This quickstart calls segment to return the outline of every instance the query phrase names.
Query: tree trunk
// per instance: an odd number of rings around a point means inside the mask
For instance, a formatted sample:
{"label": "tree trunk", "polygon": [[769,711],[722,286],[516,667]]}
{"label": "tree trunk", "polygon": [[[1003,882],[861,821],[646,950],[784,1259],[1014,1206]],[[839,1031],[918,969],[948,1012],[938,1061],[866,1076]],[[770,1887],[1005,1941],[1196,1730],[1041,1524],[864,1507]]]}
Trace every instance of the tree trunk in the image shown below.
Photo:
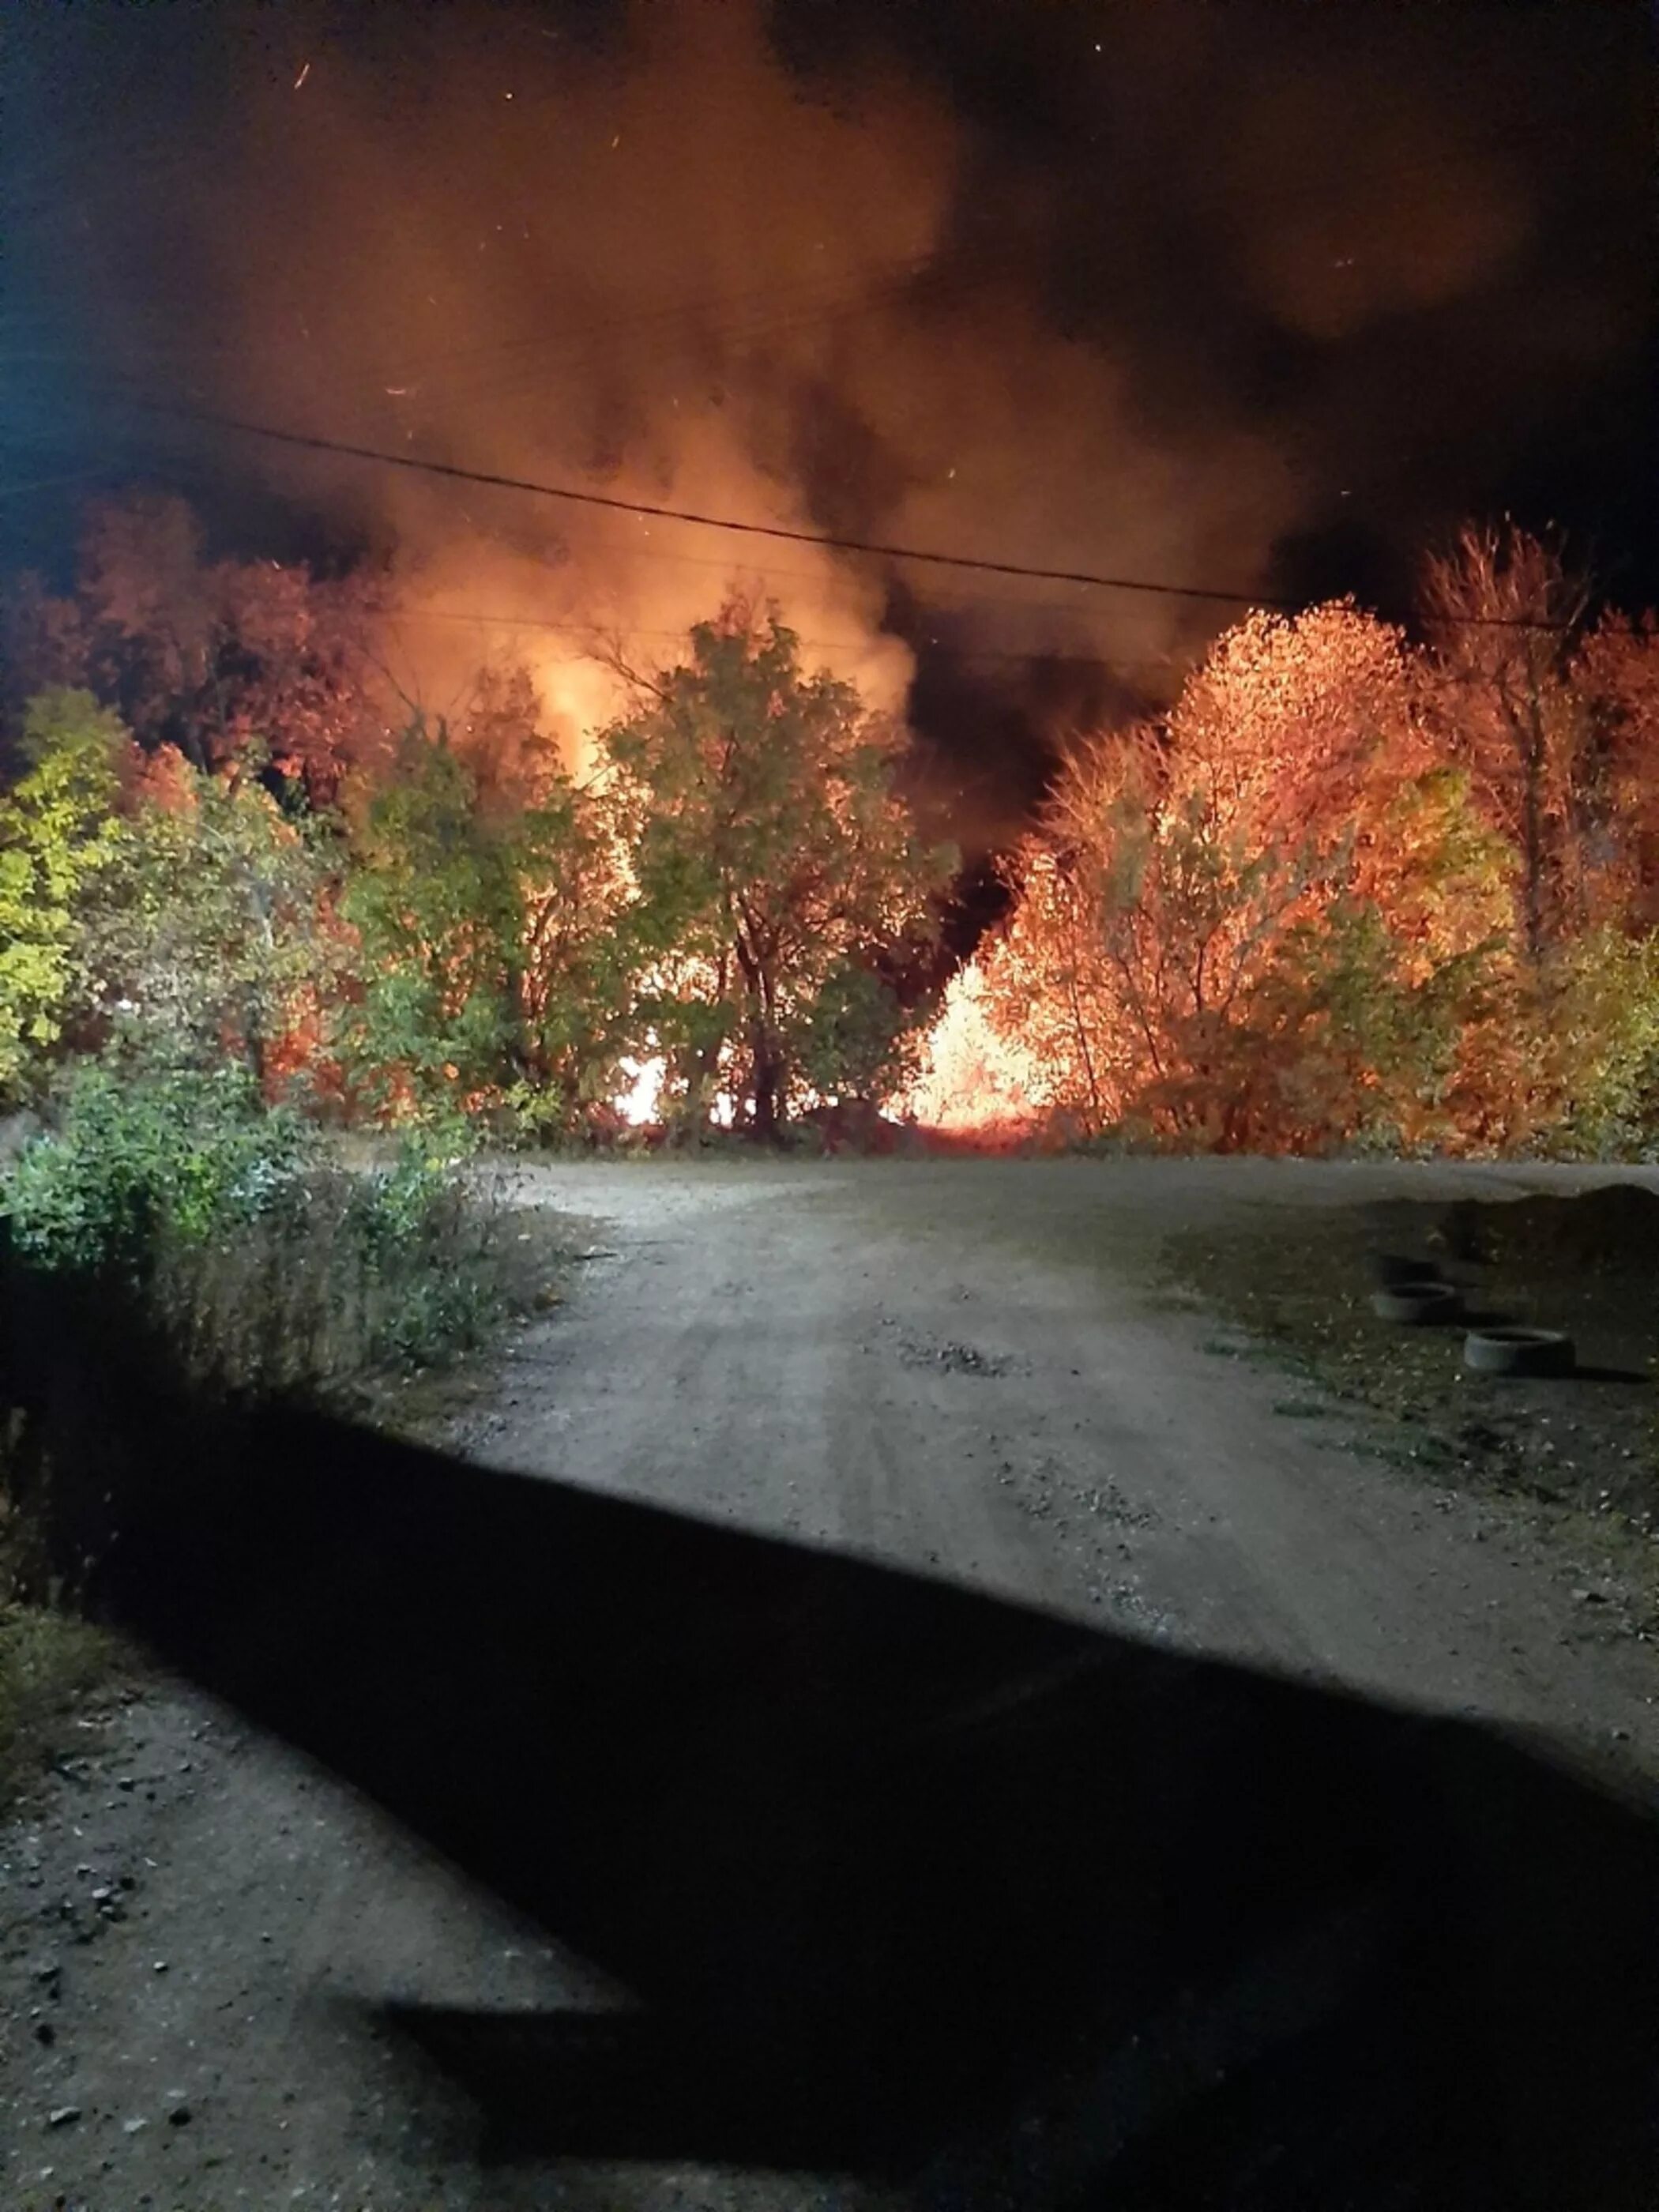
{"label": "tree trunk", "polygon": [[759,1140],[769,1143],[776,1140],[781,1123],[780,1094],[781,1064],[758,1024],[753,1042],[753,1132]]}
{"label": "tree trunk", "polygon": [[1541,962],[1543,945],[1543,885],[1542,812],[1540,787],[1544,770],[1542,733],[1538,726],[1538,711],[1535,698],[1532,708],[1533,726],[1526,749],[1523,816],[1524,931],[1528,961],[1535,972]]}
{"label": "tree trunk", "polygon": [[782,1091],[786,1070],[774,1018],[775,993],[773,976],[764,957],[757,956],[739,940],[736,951],[750,1000],[750,1085],[752,1099],[751,1130],[757,1139],[769,1143],[775,1140],[782,1123]]}

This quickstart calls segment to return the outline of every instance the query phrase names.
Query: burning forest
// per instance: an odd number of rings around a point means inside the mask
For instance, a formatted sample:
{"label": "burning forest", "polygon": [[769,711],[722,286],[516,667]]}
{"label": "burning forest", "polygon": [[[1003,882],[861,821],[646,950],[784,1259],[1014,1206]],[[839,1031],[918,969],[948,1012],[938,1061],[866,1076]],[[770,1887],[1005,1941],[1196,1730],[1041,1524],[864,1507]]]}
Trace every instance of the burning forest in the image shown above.
{"label": "burning forest", "polygon": [[1197,659],[1167,708],[1073,734],[1030,827],[994,860],[1001,913],[963,942],[963,857],[916,775],[902,722],[812,659],[776,608],[734,599],[690,631],[681,656],[640,665],[620,641],[592,648],[613,710],[573,748],[526,665],[477,671],[451,714],[430,714],[386,669],[387,582],[206,557],[187,509],[152,498],[94,512],[71,595],[20,588],[10,603],[15,766],[2,823],[8,903],[0,1072],[14,1103],[40,1103],[83,1073],[234,1071],[252,1100],[339,1121],[601,1140],[645,1122],[690,1139],[722,1127],[773,1140],[794,1125],[1056,1142],[1104,1139],[1174,1149],[1641,1152],[1659,1099],[1659,754],[1655,624],[1609,610],[1557,544],[1512,526],[1468,529],[1425,567],[1415,633],[1345,600],[1237,620]]}
{"label": "burning forest", "polygon": [[[1521,31],[1188,15],[1093,31],[1073,12],[844,13],[751,7],[483,14],[448,40],[431,24],[228,12],[215,35],[106,10],[17,36],[16,266],[5,429],[27,472],[6,612],[7,1095],[35,1102],[86,1054],[245,1065],[256,1088],[347,1117],[460,1115],[569,1133],[636,1119],[773,1130],[847,1103],[961,1127],[1224,1147],[1632,1143],[1644,1109],[1654,684],[1642,593],[1584,564],[1589,529],[1552,531],[1541,500],[1592,527],[1621,514],[1611,449],[1552,482],[1568,416],[1630,414],[1644,322],[1635,264],[1566,250],[1566,231],[1625,204],[1631,140],[1605,132],[1571,193],[1519,160],[1528,134],[1566,142],[1619,83],[1620,27],[1538,14]],[[162,132],[125,161],[112,88],[141,57]],[[1566,1034],[1580,1056],[1523,1073]]]}
{"label": "burning forest", "polygon": [[[1528,137],[1576,144],[1589,109],[1618,114],[1620,26],[1538,13],[1522,28],[1187,15],[1093,30],[1073,10],[890,13],[748,7],[483,14],[448,40],[430,23],[229,11],[214,36],[112,10],[17,37],[16,269],[4,434],[31,467],[6,610],[8,984],[0,1069],[12,1102],[37,1101],[88,1054],[242,1066],[257,1090],[348,1118],[455,1115],[569,1134],[637,1119],[773,1132],[842,1106],[1058,1136],[1239,1148],[1635,1144],[1647,1109],[1654,650],[1641,589],[1585,563],[1596,525],[1640,571],[1615,450],[1636,406],[1644,309],[1637,264],[1565,240],[1626,204],[1632,139],[1605,131],[1570,192],[1520,160]],[[147,143],[126,161],[112,89],[141,56],[149,76]],[[1565,479],[1558,426],[1595,404],[1608,436]]]}
{"label": "burning forest", "polygon": [[[1655,647],[1627,471],[1645,325],[1638,264],[1576,242],[1627,204],[1633,137],[1603,130],[1570,190],[1520,157],[1621,111],[1622,27],[1537,13],[1519,27],[1191,13],[1096,27],[1071,9],[849,10],[743,7],[482,12],[460,26],[228,10],[214,33],[114,10],[24,27],[14,42],[15,268],[3,432],[19,457],[3,675],[7,921],[0,1075],[9,1103],[40,1105],[86,1065],[235,1068],[263,1100],[348,1121],[452,1121],[566,1137],[823,1124],[1231,1149],[1631,1147],[1649,1116]],[[126,144],[116,88],[143,62],[145,142]],[[1566,469],[1561,426],[1594,406],[1604,427]]]}

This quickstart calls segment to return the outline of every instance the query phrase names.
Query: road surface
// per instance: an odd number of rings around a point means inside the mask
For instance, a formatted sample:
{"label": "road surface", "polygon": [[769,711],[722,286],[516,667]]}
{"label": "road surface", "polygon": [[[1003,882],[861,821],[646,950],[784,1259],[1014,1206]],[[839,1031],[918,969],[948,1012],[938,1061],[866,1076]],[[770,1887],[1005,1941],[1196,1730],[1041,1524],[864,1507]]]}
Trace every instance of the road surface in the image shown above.
{"label": "road surface", "polygon": [[[1542,1553],[1517,1522],[1352,1453],[1273,1410],[1283,1382],[1207,1349],[1215,1324],[1159,1295],[1155,1250],[1164,1231],[1407,1191],[1560,1185],[1559,1173],[1258,1163],[878,1162],[536,1166],[511,1171],[517,1202],[569,1219],[580,1253],[562,1304],[517,1332],[445,1439],[450,1450],[486,1466],[647,1501],[703,1522],[884,1563],[1171,1653],[1198,1653],[1379,1700],[1532,1730],[1639,1784],[1659,1768],[1658,1684],[1647,1646],[1582,1637],[1571,1562]],[[373,2009],[392,1997],[457,2008],[532,2007],[614,1999],[601,1962],[584,1966],[336,1781],[198,1692],[159,1686],[86,1729],[86,1760],[3,1844],[5,2028],[0,2075],[0,2203],[113,2211],[303,2205],[514,2212],[519,2208],[846,2208],[884,2201],[842,2175],[748,2171],[669,2155],[479,2164],[474,2108],[439,2071],[415,2063]]]}

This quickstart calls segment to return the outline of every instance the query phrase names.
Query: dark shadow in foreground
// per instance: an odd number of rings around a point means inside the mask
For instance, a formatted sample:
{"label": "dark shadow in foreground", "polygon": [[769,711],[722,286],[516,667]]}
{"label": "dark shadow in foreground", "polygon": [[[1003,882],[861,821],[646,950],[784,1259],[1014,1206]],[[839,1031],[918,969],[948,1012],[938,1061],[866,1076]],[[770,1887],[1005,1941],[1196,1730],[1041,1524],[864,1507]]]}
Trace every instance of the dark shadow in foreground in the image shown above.
{"label": "dark shadow in foreground", "polygon": [[1474,1727],[1431,1722],[1097,1634],[896,1572],[471,1466],[313,1419],[169,1425],[155,1418],[150,1474],[131,1482],[99,1599],[183,1669],[356,1784],[471,1875],[626,1984],[638,2009],[613,2017],[397,2015],[486,2107],[493,2148],[852,2170],[885,2179],[912,2205],[1402,2209],[1652,2206],[1659,1838],[1643,1817]]}

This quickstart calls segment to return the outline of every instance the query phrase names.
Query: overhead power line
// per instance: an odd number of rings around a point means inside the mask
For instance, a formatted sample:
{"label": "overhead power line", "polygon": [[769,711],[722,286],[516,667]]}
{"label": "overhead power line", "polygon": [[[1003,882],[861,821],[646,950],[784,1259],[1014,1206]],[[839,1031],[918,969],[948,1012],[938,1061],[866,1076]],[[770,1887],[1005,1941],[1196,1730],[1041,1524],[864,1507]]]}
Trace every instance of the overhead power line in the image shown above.
{"label": "overhead power line", "polygon": [[[210,426],[295,448],[594,508],[870,556],[971,572],[1170,599],[1297,612],[1302,602],[1231,589],[1049,568],[748,521],[573,488],[283,428],[216,412],[136,400],[129,404],[147,411]],[[1565,632],[1570,625],[1504,617],[1463,617],[1456,626]]]}
{"label": "overhead power line", "polygon": [[[732,555],[715,556],[670,550],[661,543],[643,544],[637,534],[622,532],[600,534],[597,532],[575,542],[572,550],[580,556],[598,549],[601,555],[620,550],[629,560],[723,572],[728,576],[743,573]],[[1055,613],[1075,617],[1080,605],[1077,598],[1038,597],[1006,592],[993,594],[957,593],[930,610],[934,619],[953,620],[961,616],[988,612],[993,615]],[[763,585],[787,581],[820,584],[822,575],[794,567],[782,568],[768,559],[754,571]],[[174,453],[168,458],[169,469],[198,480],[203,478],[210,465],[198,458]],[[87,473],[110,475],[115,465],[108,459],[100,468]],[[957,658],[986,657],[964,648],[954,648]],[[1028,658],[1023,652],[997,653],[993,658]],[[1119,625],[1130,618],[1127,611],[1121,611],[1113,618]],[[1087,659],[1089,653],[1079,652],[1060,656]],[[1112,665],[1128,665],[1114,654]],[[1154,610],[1141,609],[1142,615],[1151,619]],[[121,404],[132,404],[124,395]],[[0,444],[6,434],[0,428]]]}
{"label": "overhead power line", "polygon": [[205,410],[133,398],[122,403],[141,411],[210,427],[297,449],[495,489],[558,500],[574,505],[835,550],[984,574],[1172,598],[1299,611],[1299,603],[1228,588],[1194,586],[1037,566],[740,520],[565,486],[289,429]]}
{"label": "overhead power line", "polygon": [[[565,502],[578,507],[723,531],[729,533],[945,568],[1174,599],[1295,613],[1304,611],[1306,602],[1240,590],[1040,566],[751,521],[596,492],[285,428],[204,409],[131,397],[119,403],[136,411],[258,439],[285,447]],[[1444,626],[1567,634],[1575,625],[1518,617],[1463,616],[1438,618]]]}

